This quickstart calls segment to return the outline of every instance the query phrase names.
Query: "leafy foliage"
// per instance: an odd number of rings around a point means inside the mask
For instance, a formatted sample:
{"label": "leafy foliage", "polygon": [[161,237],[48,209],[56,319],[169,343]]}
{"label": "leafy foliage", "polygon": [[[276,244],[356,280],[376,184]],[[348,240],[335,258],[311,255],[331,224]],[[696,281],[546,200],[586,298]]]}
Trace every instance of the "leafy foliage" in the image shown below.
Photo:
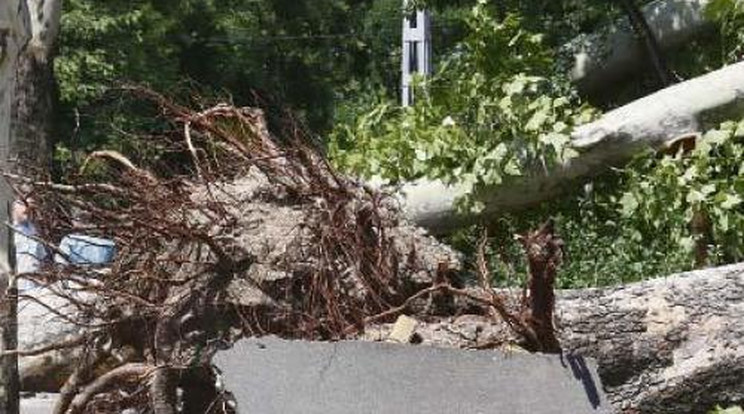
{"label": "leafy foliage", "polygon": [[[421,79],[417,91],[418,102],[412,108],[401,108],[390,101],[378,98],[379,104],[366,112],[362,109],[352,123],[338,124],[331,141],[331,153],[338,164],[361,175],[382,177],[393,182],[426,177],[468,184],[471,190],[500,183],[571,158],[568,133],[575,125],[591,120],[596,113],[578,100],[565,79],[555,73],[556,58],[547,46],[560,38],[550,31],[557,25],[519,17],[518,11],[539,5],[535,2],[495,7],[479,0],[466,17],[468,33],[431,79]],[[717,130],[708,132],[692,154],[662,157],[651,154],[640,158],[626,170],[596,179],[590,186],[591,191],[581,191],[537,209],[504,216],[490,224],[492,239],[491,259],[500,283],[507,283],[524,276],[518,252],[510,236],[533,228],[548,217],[556,218],[565,241],[568,259],[558,283],[563,287],[582,287],[626,282],[691,269],[696,265],[692,251],[708,236],[692,228],[691,221],[702,213],[712,221],[713,245],[709,247],[710,263],[723,263],[741,259],[742,249],[734,235],[742,230],[738,179],[731,179],[739,173],[736,159],[741,155],[734,123],[727,123]],[[474,244],[478,233],[472,228],[454,236],[453,242],[466,251]],[[708,54],[688,73],[699,73],[702,67],[721,64]],[[466,199],[466,208],[480,208],[476,200]],[[548,31],[545,37],[527,29]],[[594,12],[601,9],[589,2]]]}
{"label": "leafy foliage", "polygon": [[710,414],[740,414],[744,413],[744,410],[739,406],[734,406],[726,408],[725,409],[720,406],[716,406],[715,410],[710,411]]}
{"label": "leafy foliage", "polygon": [[147,123],[137,105],[122,99],[115,86],[122,83],[137,83],[181,97],[193,95],[218,96],[239,105],[259,106],[274,109],[279,105],[291,108],[316,132],[327,129],[333,117],[336,99],[347,99],[358,91],[353,86],[363,82],[397,89],[398,51],[389,47],[399,43],[401,11],[398,0],[309,0],[295,1],[273,0],[114,0],[103,2],[92,0],[69,0],[64,3],[59,53],[55,66],[59,87],[60,112],[59,121],[60,161],[72,150],[126,145],[130,132]]}
{"label": "leafy foliage", "polygon": [[575,96],[567,92],[566,79],[552,75],[552,55],[543,44],[541,35],[524,30],[521,17],[511,13],[500,19],[496,10],[485,1],[479,1],[467,17],[468,34],[458,46],[455,53],[443,61],[437,74],[431,79],[421,79],[416,92],[418,102],[410,108],[401,108],[389,101],[383,101],[368,112],[360,114],[353,124],[339,125],[331,136],[330,153],[340,166],[366,176],[379,176],[394,182],[422,177],[438,178],[448,182],[460,182],[473,187],[497,184],[531,170],[564,161],[574,154],[567,145],[571,126],[590,120],[594,112],[580,104]]}
{"label": "leafy foliage", "polygon": [[[570,288],[626,283],[693,269],[697,266],[724,264],[744,260],[744,244],[740,236],[744,228],[744,123],[728,121],[702,135],[694,149],[663,156],[651,153],[640,156],[623,170],[609,173],[573,193],[532,210],[503,216],[491,225],[493,238],[491,259],[498,282],[508,284],[524,279],[524,266],[510,235],[522,233],[551,217],[558,222],[558,231],[566,242],[566,262],[558,279],[559,287]],[[466,251],[474,241],[474,230],[469,230],[453,237],[457,246]],[[702,264],[696,260],[702,246],[706,258]]]}
{"label": "leafy foliage", "polygon": [[626,190],[617,203],[624,217],[632,221],[639,237],[646,239],[663,233],[675,240],[686,250],[691,251],[703,234],[695,234],[692,224],[696,217],[704,217],[709,223],[713,239],[710,248],[713,263],[723,263],[744,259],[744,247],[740,235],[744,229],[744,208],[742,196],[744,189],[744,121],[738,122],[724,122],[720,127],[705,133],[689,154],[681,150],[675,155],[661,158],[647,157],[639,161],[625,172]]}
{"label": "leafy foliage", "polygon": [[[622,196],[623,188],[617,173],[610,173],[559,199],[533,209],[502,215],[487,225],[491,237],[489,245],[489,257],[495,284],[501,286],[522,285],[527,277],[526,264],[523,259],[523,254],[512,236],[516,234],[523,234],[551,218],[556,221],[557,231],[565,242],[565,260],[557,279],[557,287],[562,288],[579,288],[612,285],[632,282],[692,269],[693,263],[691,256],[676,241],[664,234],[649,235],[639,233],[632,220],[623,216],[617,207],[616,201]],[[476,226],[459,232],[451,237],[450,242],[460,250],[469,255],[480,233]]]}
{"label": "leafy foliage", "polygon": [[723,61],[729,63],[741,60],[744,55],[744,3],[740,0],[713,0],[706,6],[706,12],[710,18],[720,23],[720,49]]}

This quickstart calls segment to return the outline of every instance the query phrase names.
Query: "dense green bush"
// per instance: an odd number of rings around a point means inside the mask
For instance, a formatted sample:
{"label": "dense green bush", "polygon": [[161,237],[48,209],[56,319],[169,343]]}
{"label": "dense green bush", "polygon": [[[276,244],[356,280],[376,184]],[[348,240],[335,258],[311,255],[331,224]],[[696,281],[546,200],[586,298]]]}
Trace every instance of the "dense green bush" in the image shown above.
{"label": "dense green bush", "polygon": [[719,29],[720,39],[719,50],[721,54],[720,58],[725,62],[731,63],[741,60],[744,56],[744,2],[737,0],[713,0],[706,6],[706,13],[714,20],[720,23]]}
{"label": "dense green bush", "polygon": [[[744,244],[741,235],[744,230],[744,209],[742,204],[744,192],[744,122],[724,122],[719,128],[709,131],[700,138],[692,151],[687,153],[681,149],[676,155],[663,157],[645,157],[626,169],[624,177],[626,189],[618,204],[623,215],[637,231],[639,238],[663,234],[673,239],[688,251],[692,250],[701,237],[708,237],[711,264],[725,263],[744,259]],[[694,220],[701,221],[698,225],[708,227],[696,230]]]}

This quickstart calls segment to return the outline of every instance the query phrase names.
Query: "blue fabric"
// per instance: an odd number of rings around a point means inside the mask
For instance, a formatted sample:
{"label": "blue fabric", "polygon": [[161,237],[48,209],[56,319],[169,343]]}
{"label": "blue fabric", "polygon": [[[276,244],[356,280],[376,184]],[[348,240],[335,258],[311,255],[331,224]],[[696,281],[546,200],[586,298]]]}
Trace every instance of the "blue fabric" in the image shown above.
{"label": "blue fabric", "polygon": [[73,264],[94,265],[102,265],[109,264],[113,259],[116,253],[116,249],[115,242],[108,239],[78,234],[72,234],[64,237],[60,243],[59,249],[66,257],[59,255],[54,260],[59,263],[67,263],[67,259]]}

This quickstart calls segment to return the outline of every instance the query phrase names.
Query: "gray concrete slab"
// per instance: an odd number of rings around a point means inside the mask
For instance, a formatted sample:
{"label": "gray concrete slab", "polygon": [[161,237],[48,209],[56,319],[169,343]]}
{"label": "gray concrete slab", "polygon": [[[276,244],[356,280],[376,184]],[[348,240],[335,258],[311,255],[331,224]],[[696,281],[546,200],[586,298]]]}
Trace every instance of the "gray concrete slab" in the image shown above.
{"label": "gray concrete slab", "polygon": [[493,351],[468,351],[417,346],[359,342],[320,343],[316,342],[284,341],[273,338],[242,340],[232,349],[218,353],[213,362],[222,370],[225,387],[234,394],[240,414],[323,414],[404,413],[408,414],[503,413],[507,414],[608,413],[610,409],[602,393],[594,362],[582,358]]}

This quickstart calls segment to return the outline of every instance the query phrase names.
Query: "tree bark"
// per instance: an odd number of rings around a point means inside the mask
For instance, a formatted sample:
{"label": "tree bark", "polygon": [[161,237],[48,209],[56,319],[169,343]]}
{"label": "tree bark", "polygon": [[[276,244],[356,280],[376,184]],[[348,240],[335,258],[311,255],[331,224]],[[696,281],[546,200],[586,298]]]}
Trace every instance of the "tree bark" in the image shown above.
{"label": "tree bark", "polygon": [[167,367],[159,367],[153,374],[150,386],[150,399],[152,404],[153,414],[176,414],[176,387],[172,370]]}
{"label": "tree bark", "polygon": [[744,389],[741,385],[744,377],[744,326],[740,323],[744,311],[744,263],[724,267],[702,270],[616,288],[576,290],[563,294],[558,302],[558,322],[562,345],[568,351],[598,359],[601,378],[611,401],[621,413],[706,413],[716,404],[741,404],[744,400]]}
{"label": "tree bark", "polygon": [[51,63],[47,61],[40,61],[30,53],[23,53],[19,58],[17,65],[17,85],[13,124],[14,139],[11,143],[11,161],[14,165],[15,172],[34,172],[44,174],[49,171],[49,166],[51,159],[51,144],[50,140],[53,117],[52,93],[55,88]]}
{"label": "tree bark", "polygon": [[[8,169],[9,147],[12,140],[12,131],[11,126],[16,83],[16,67],[18,59],[30,37],[30,16],[24,0],[5,0],[0,5],[0,168]],[[16,302],[14,286],[10,263],[10,233],[4,230],[0,232],[0,351],[15,350],[17,338]],[[17,356],[13,355],[4,355],[0,361],[0,414],[17,414],[19,409]],[[12,193],[4,180],[0,184],[0,222],[4,223],[8,221],[8,210],[12,198]]]}
{"label": "tree bark", "polygon": [[[744,404],[744,324],[740,323],[744,311],[744,263],[684,273],[619,287],[557,291],[555,323],[559,341],[564,353],[596,358],[603,387],[616,412],[626,414],[656,414],[707,413],[717,404],[723,406]],[[491,316],[465,314],[435,321],[430,318],[419,319],[416,331],[423,345],[460,348],[490,348],[515,341],[514,333],[503,323],[495,323]],[[367,328],[366,339],[373,340],[386,337],[389,326]]]}
{"label": "tree bark", "polygon": [[[479,189],[474,196],[486,205],[480,216],[489,217],[507,211],[526,208],[557,196],[580,180],[606,171],[609,167],[621,165],[639,153],[650,148],[659,149],[683,136],[693,134],[717,125],[721,121],[744,113],[744,63],[737,63],[688,81],[677,84],[607,113],[596,121],[576,128],[572,134],[572,146],[579,152],[578,156],[547,171],[537,171],[503,184]],[[398,194],[404,211],[413,222],[435,233],[445,233],[479,217],[459,214],[455,202],[466,193],[466,188],[456,185],[447,185],[437,180],[420,180],[402,186]]]}
{"label": "tree bark", "polygon": [[[627,19],[623,19],[604,31],[578,38],[563,47],[564,52],[570,56],[572,61],[570,72],[572,78],[581,92],[588,95],[598,95],[607,90],[608,85],[613,85],[634,74],[646,70],[644,48],[642,44],[637,41],[632,28]],[[643,17],[648,23],[649,30],[658,41],[660,51],[669,51],[682,47],[695,38],[712,31],[715,26],[705,15],[704,10],[710,0],[666,0],[652,2],[641,8]]]}
{"label": "tree bark", "polygon": [[[45,154],[48,126],[51,119],[51,89],[49,85],[51,73],[49,57],[59,26],[61,0],[4,0],[0,5],[0,168],[7,170],[12,168],[12,160],[25,159],[32,165],[39,159],[37,154]],[[17,291],[14,278],[11,274],[10,233],[3,230],[0,234],[0,289],[2,293],[0,308],[0,351],[14,350],[17,343]],[[18,413],[18,365],[17,356],[11,353],[2,357],[0,371],[0,414]],[[0,222],[8,223],[8,209],[14,197],[4,180],[0,186]]]}
{"label": "tree bark", "polygon": [[620,4],[629,21],[638,41],[643,43],[646,57],[650,60],[656,72],[659,83],[662,87],[666,87],[674,83],[672,74],[668,66],[665,58],[654,33],[651,29],[643,13],[637,6],[634,0],[619,0]]}
{"label": "tree bark", "polygon": [[61,0],[26,0],[31,18],[29,22],[32,36],[20,55],[16,67],[16,87],[12,128],[12,139],[10,148],[12,160],[17,163],[16,170],[22,173],[30,169],[43,173],[48,171],[51,158],[51,131],[53,116],[53,95],[55,88],[53,73],[53,58],[56,40],[59,29],[61,13]]}

